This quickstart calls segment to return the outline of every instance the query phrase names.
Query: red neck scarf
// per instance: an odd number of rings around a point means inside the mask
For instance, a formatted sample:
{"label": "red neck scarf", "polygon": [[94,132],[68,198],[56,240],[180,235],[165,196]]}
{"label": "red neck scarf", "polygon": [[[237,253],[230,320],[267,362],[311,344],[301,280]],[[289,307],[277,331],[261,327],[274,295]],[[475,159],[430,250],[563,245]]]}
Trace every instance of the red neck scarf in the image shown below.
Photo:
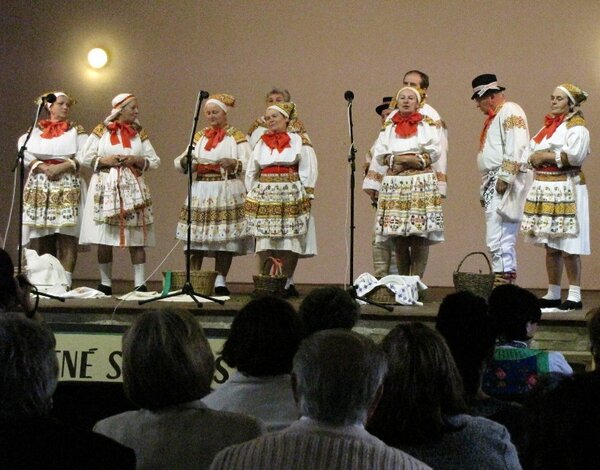
{"label": "red neck scarf", "polygon": [[497,111],[493,109],[491,109],[487,112],[488,116],[485,121],[480,137],[480,150],[482,150],[484,146],[489,126],[490,126],[497,113]]}
{"label": "red neck scarf", "polygon": [[538,144],[545,138],[550,138],[563,121],[565,116],[565,115],[554,116],[549,114],[545,116],[545,121],[544,126],[537,134],[533,139]]}
{"label": "red neck scarf", "polygon": [[60,121],[42,120],[38,122],[44,130],[41,136],[42,138],[49,139],[60,136],[69,129],[69,123],[65,121]]}
{"label": "red neck scarf", "polygon": [[119,139],[118,132],[120,131],[121,140],[123,148],[131,148],[131,143],[130,139],[135,136],[137,132],[131,125],[115,121],[110,123],[107,127],[109,130],[111,135],[110,138],[112,145],[119,145]]}
{"label": "red neck scarf", "polygon": [[392,120],[395,125],[395,131],[398,137],[407,138],[412,136],[417,133],[417,129],[418,123],[422,121],[423,117],[420,113],[413,113],[407,116],[404,116],[398,112],[392,118]]}
{"label": "red neck scarf", "polygon": [[261,138],[265,144],[272,150],[270,151],[276,150],[280,153],[286,148],[291,148],[290,142],[291,138],[287,132],[279,132],[275,133],[266,133],[261,136]]}
{"label": "red neck scarf", "polygon": [[207,142],[204,147],[205,150],[209,151],[217,147],[217,146],[224,138],[226,134],[226,130],[223,128],[211,128],[205,129],[204,134],[207,139]]}

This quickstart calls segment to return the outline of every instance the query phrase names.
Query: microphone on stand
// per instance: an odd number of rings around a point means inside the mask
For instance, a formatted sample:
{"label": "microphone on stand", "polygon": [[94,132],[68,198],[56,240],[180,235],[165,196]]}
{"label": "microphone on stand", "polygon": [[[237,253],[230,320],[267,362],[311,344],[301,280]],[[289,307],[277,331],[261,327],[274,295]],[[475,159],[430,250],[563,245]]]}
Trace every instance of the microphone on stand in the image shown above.
{"label": "microphone on stand", "polygon": [[200,94],[201,99],[207,99],[209,97],[209,93],[206,91],[202,90],[201,89]]}
{"label": "microphone on stand", "polygon": [[351,91],[349,90],[344,93],[344,97],[348,103],[352,103],[352,102],[354,98],[354,93]]}
{"label": "microphone on stand", "polygon": [[56,101],[57,97],[54,93],[49,93],[41,97],[42,101],[46,103],[53,103]]}

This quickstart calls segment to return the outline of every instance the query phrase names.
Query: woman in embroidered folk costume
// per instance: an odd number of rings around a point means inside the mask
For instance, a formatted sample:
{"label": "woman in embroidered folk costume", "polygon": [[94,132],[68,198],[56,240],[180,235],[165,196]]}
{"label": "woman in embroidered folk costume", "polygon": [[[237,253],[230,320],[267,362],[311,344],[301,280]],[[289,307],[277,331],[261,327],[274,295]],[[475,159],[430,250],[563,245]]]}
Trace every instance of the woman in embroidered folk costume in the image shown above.
{"label": "woman in embroidered folk costume", "polygon": [[[251,147],[254,148],[264,133],[268,132],[268,126],[265,119],[265,116],[259,116],[248,131],[248,141]],[[266,94],[266,103],[267,107],[279,102],[291,102],[291,97],[290,92],[286,89],[278,88],[274,87]],[[287,131],[290,132],[297,132],[302,134],[306,133],[303,123],[296,117],[289,120]]]}
{"label": "woman in embroidered folk costume", "polygon": [[[214,256],[217,275],[215,290],[215,295],[230,295],[225,280],[234,256],[248,254],[252,249],[252,239],[247,233],[244,215],[244,202],[246,193],[242,176],[250,156],[251,150],[245,135],[240,131],[228,124],[228,115],[235,102],[235,97],[223,93],[210,96],[204,106],[204,114],[210,126],[195,134],[192,169],[196,174],[195,180],[192,184],[191,269],[200,270],[204,256]],[[176,238],[187,241],[187,221],[190,204],[186,199],[177,227]],[[180,171],[186,172],[188,164],[185,152],[174,160],[174,165]]]}
{"label": "woman in embroidered folk costume", "polygon": [[[550,97],[551,112],[546,118],[544,127],[531,139],[528,151],[528,161],[535,171],[535,180],[527,196],[521,230],[527,241],[546,247],[546,266],[549,282],[548,292],[540,300],[541,308],[557,308],[562,311],[582,309],[580,286],[581,268],[580,255],[590,255],[588,193],[581,167],[590,152],[590,137],[582,113],[576,109],[587,97],[587,93],[574,85],[566,83],[558,86]],[[565,302],[561,302],[561,278],[564,266],[569,283],[568,297]]]}
{"label": "woman in embroidered folk costume", "polygon": [[373,154],[380,165],[384,165],[389,169],[380,184],[375,231],[377,242],[385,242],[392,237],[396,247],[396,260],[399,274],[423,276],[427,263],[430,244],[444,241],[443,230],[444,226],[440,194],[435,173],[430,165],[440,157],[439,131],[432,120],[418,112],[422,97],[422,91],[416,88],[407,86],[399,90],[393,107],[397,107],[388,117],[373,148]]}
{"label": "woman in embroidered folk costume", "polygon": [[[25,165],[30,171],[25,185],[23,223],[23,243],[27,244],[32,238],[37,240],[40,254],[48,253],[58,258],[65,269],[69,286],[72,282],[72,273],[75,267],[77,256],[77,239],[79,233],[85,190],[85,182],[79,175],[79,166],[87,136],[81,126],[68,119],[71,106],[75,103],[74,99],[62,91],[50,93],[56,98],[53,102],[46,101],[43,107],[49,118],[40,120],[33,130],[25,152]],[[20,149],[27,136],[23,135],[17,144]],[[39,97],[36,104],[42,101]]]}
{"label": "woman in embroidered folk costume", "polygon": [[160,161],[145,131],[140,125],[138,119],[138,103],[135,95],[124,93],[116,96],[112,101],[112,111],[103,123],[97,126],[86,142],[83,159],[83,164],[92,168],[94,172],[90,182],[90,188],[86,203],[80,239],[80,244],[98,244],[98,259],[101,281],[97,289],[108,295],[112,295],[112,246],[128,247],[134,271],[134,287],[140,291],[146,291],[145,280],[145,246],[155,245],[152,202],[149,190],[144,180],[144,173],[148,170],[158,168]]}
{"label": "woman in embroidered folk costume", "polygon": [[255,147],[246,174],[246,186],[248,190],[245,206],[245,210],[249,231],[256,239],[256,252],[260,255],[261,266],[268,257],[280,258],[283,262],[283,271],[287,278],[285,289],[285,297],[297,297],[299,293],[295,287],[293,277],[299,257],[310,257],[317,254],[315,222],[311,212],[311,203],[318,174],[317,161],[312,145],[306,135],[288,131],[288,124],[297,117],[295,103],[279,102],[268,107],[264,118],[270,130],[262,136]]}

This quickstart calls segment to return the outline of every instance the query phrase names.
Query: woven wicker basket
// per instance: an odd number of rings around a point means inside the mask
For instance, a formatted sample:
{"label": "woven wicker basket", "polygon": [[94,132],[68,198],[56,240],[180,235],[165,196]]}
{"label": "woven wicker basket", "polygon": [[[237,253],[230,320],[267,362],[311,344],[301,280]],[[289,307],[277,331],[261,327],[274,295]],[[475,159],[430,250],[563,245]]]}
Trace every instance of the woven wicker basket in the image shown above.
{"label": "woven wicker basket", "polygon": [[[202,295],[209,296],[213,295],[214,285],[218,273],[215,271],[190,271],[190,281],[195,291]],[[171,290],[177,290],[182,288],[186,280],[186,271],[171,271]],[[163,277],[167,274],[163,271]]]}
{"label": "woven wicker basket", "polygon": [[382,304],[388,304],[386,305],[396,304],[395,295],[387,286],[381,285],[376,287],[365,295],[368,300]]}
{"label": "woven wicker basket", "polygon": [[287,278],[285,275],[281,274],[281,268],[277,269],[277,273],[274,275],[269,274],[269,273],[274,265],[274,259],[271,256],[264,261],[262,268],[261,273],[257,275],[253,275],[254,289],[254,296],[271,295],[281,295],[284,293],[285,285]]}
{"label": "woven wicker basket", "polygon": [[[492,292],[494,286],[495,274],[493,273],[491,264],[486,254],[482,252],[471,252],[464,257],[453,274],[453,281],[456,291],[469,291],[487,300]],[[484,257],[487,263],[489,270],[488,274],[485,274],[480,271],[479,273],[463,272],[460,271],[461,267],[465,260],[474,255],[480,255]]]}

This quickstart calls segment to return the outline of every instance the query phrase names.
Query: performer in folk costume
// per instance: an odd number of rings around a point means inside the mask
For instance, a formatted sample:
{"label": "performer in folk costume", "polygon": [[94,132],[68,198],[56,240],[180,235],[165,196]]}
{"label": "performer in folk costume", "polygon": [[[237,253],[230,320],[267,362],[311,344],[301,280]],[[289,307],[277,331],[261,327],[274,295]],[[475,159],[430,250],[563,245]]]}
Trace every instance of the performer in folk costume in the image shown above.
{"label": "performer in folk costume", "polygon": [[[260,139],[262,135],[268,131],[268,126],[265,120],[265,116],[261,116],[255,120],[255,121],[248,131],[248,141],[251,147],[254,148]],[[266,94],[266,103],[267,107],[279,102],[291,102],[291,97],[290,92],[286,89],[278,88],[274,88]],[[297,132],[303,134],[305,138],[308,138],[303,124],[298,118],[290,119],[287,131],[290,132]]]}
{"label": "performer in folk costume", "polygon": [[123,93],[116,96],[112,101],[112,110],[109,116],[93,130],[86,143],[82,163],[95,171],[92,176],[84,213],[80,238],[80,244],[98,244],[98,259],[101,281],[97,289],[108,295],[112,294],[112,246],[128,247],[134,271],[134,285],[136,290],[146,291],[145,280],[145,246],[154,246],[154,221],[151,195],[144,179],[144,173],[149,170],[158,168],[160,161],[145,131],[141,126],[137,118],[139,113],[138,102],[133,94]]}
{"label": "performer in folk costume", "polygon": [[[204,113],[209,126],[194,135],[194,144],[192,169],[196,174],[195,180],[192,184],[191,269],[200,271],[204,256],[215,256],[215,269],[218,273],[215,283],[215,295],[230,295],[225,281],[234,256],[246,254],[252,251],[252,239],[247,232],[244,214],[245,190],[243,176],[251,151],[245,135],[240,131],[228,124],[228,115],[235,102],[235,98],[227,94],[217,94],[209,97],[204,106]],[[186,200],[177,225],[176,238],[187,241],[187,219],[191,204]],[[173,161],[177,170],[185,172],[188,164],[186,152]]]}
{"label": "performer in folk costume", "polygon": [[384,242],[392,237],[395,243],[398,271],[401,275],[414,275],[423,276],[427,264],[428,252],[428,245],[444,241],[443,231],[444,225],[440,193],[436,176],[430,165],[440,157],[440,146],[439,133],[434,121],[417,112],[423,97],[422,90],[406,86],[399,90],[396,96],[397,108],[388,117],[373,149],[374,160],[388,169],[380,184],[375,183],[372,189],[378,192],[377,215],[375,228],[376,242]]}
{"label": "performer in folk costume", "polygon": [[310,257],[317,254],[315,223],[311,208],[318,172],[316,156],[311,143],[304,134],[295,133],[288,130],[289,123],[296,118],[296,108],[294,103],[275,103],[267,108],[264,118],[270,130],[262,136],[253,151],[245,179],[248,194],[246,198],[245,211],[250,234],[256,237],[256,252],[260,254],[261,264],[270,256],[282,258],[284,272],[287,277],[285,292],[286,297],[295,297],[299,295],[294,283],[293,277],[299,257]]}
{"label": "performer in folk costume", "polygon": [[497,210],[506,191],[522,192],[514,195],[516,199],[525,198],[525,191],[522,185],[514,185],[515,181],[524,164],[523,153],[528,144],[529,136],[526,115],[520,106],[515,103],[507,101],[503,92],[505,88],[499,85],[495,74],[482,74],[472,80],[473,94],[471,99],[476,101],[478,109],[487,116],[480,138],[480,144],[477,163],[482,176],[482,184],[480,190],[480,202],[485,209],[486,227],[486,244],[492,256],[492,266],[496,276],[496,284],[515,282],[517,274],[516,237],[520,223],[502,217]]}
{"label": "performer in folk costume", "polygon": [[[539,300],[541,308],[557,308],[562,311],[582,310],[580,286],[581,278],[581,264],[580,255],[590,255],[588,192],[581,166],[590,152],[590,137],[582,112],[576,109],[587,99],[587,93],[573,84],[565,83],[556,87],[550,98],[551,113],[545,117],[545,126],[531,140],[526,153],[529,163],[535,170],[535,180],[527,196],[521,230],[527,241],[546,247],[546,267],[549,283],[548,292]],[[561,301],[561,278],[564,265],[570,285],[566,302]]]}
{"label": "performer in folk costume", "polygon": [[[422,99],[418,109],[419,113],[434,122],[439,133],[440,151],[440,156],[431,166],[436,175],[440,195],[445,199],[447,191],[447,166],[448,138],[446,125],[436,110],[426,101],[429,84],[429,76],[424,72],[417,70],[411,70],[405,73],[403,80],[403,86],[410,86],[422,90]],[[387,167],[378,164],[376,160],[370,158],[372,152],[368,152],[367,159],[369,166],[362,188],[370,195],[377,197],[378,193],[376,189],[383,179],[387,171]],[[389,268],[389,244],[380,244],[373,244],[373,256],[376,275],[378,277],[388,274]],[[388,115],[397,106],[396,101],[391,99]],[[400,255],[406,260],[410,255],[406,252]],[[422,246],[422,250],[429,250],[429,245]],[[387,264],[388,270],[383,269]]]}
{"label": "performer in folk costume", "polygon": [[[57,99],[53,102],[46,102],[43,107],[48,118],[40,120],[33,130],[25,152],[24,163],[29,172],[24,191],[23,232],[23,244],[28,244],[32,238],[37,240],[39,254],[48,253],[58,258],[65,269],[69,286],[72,284],[72,274],[76,265],[79,232],[86,187],[84,181],[79,175],[79,167],[83,148],[87,138],[83,127],[68,119],[71,107],[75,103],[74,99],[63,91],[51,92]],[[26,133],[18,141],[19,150],[26,138]],[[42,100],[41,96],[35,103],[39,105]]]}
{"label": "performer in folk costume", "polygon": [[[371,247],[374,272],[375,277],[380,278],[390,274],[397,274],[396,262],[392,263],[392,259],[395,259],[395,252],[393,240],[388,240],[385,242],[376,242],[376,233],[373,233]],[[364,172],[363,189],[366,194],[370,197],[372,205],[376,208],[379,192],[374,188],[379,186],[387,171],[387,167],[378,164],[373,158],[373,149],[377,139],[366,155],[363,168]],[[380,118],[380,129],[383,128],[386,118],[394,109],[389,107],[393,99],[390,95],[382,98],[382,102],[374,109]]]}

